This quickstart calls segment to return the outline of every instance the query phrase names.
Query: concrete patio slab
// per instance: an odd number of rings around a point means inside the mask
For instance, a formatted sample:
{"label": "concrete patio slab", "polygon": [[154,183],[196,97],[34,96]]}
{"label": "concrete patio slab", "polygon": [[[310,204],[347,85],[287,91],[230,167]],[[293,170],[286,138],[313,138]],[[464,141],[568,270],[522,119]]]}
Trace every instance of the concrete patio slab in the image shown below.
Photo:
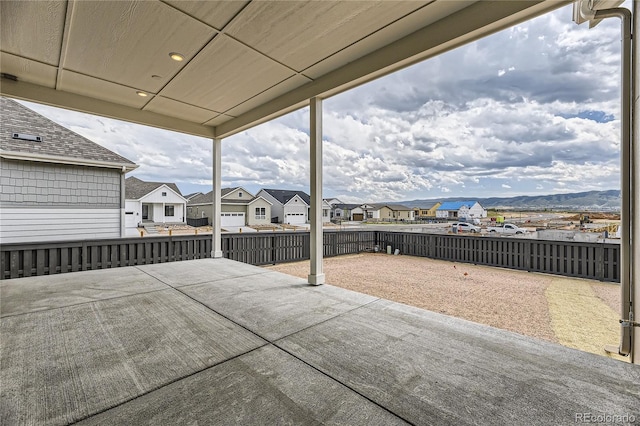
{"label": "concrete patio slab", "polygon": [[[3,292],[4,303],[16,312],[0,319],[2,342],[0,357],[0,424],[58,425],[79,422],[109,424],[391,424],[405,421],[415,424],[573,424],[581,412],[640,419],[640,367],[581,352],[539,340],[326,285],[318,287],[306,285],[305,280],[224,259],[187,261],[84,273],[19,280],[24,290]],[[142,271],[148,269],[178,286],[173,288]]]}
{"label": "concrete patio slab", "polygon": [[195,261],[188,261],[189,268],[180,267],[181,262],[174,262],[135,266],[140,270],[156,278],[166,284],[173,287],[178,287],[236,277],[267,273],[265,269],[223,258],[218,258],[214,259],[202,259]]}
{"label": "concrete patio slab", "polygon": [[240,425],[274,425],[287,424],[310,425],[314,424],[367,425],[397,425],[406,423],[387,411],[282,351],[272,346],[265,346],[169,385],[80,423],[85,425],[142,424],[167,425],[200,424]]}
{"label": "concrete patio slab", "polygon": [[2,363],[0,375],[2,387],[0,424],[67,424],[97,413],[221,362],[259,347],[266,342],[172,289],[158,291],[21,315],[6,317],[0,320],[2,335]]}
{"label": "concrete patio slab", "polygon": [[127,295],[166,289],[166,285],[145,273],[134,268],[120,268],[92,271],[86,271],[56,275],[14,279],[0,281],[0,317],[73,305],[93,301],[119,297]]}
{"label": "concrete patio slab", "polygon": [[636,366],[574,350],[540,340],[388,301],[381,300],[275,342],[280,347],[410,422],[416,424],[572,424],[579,413],[607,413],[613,415],[631,415],[640,421],[640,369]]}
{"label": "concrete patio slab", "polygon": [[[217,280],[204,283],[191,284],[190,286],[206,285],[219,297],[231,296],[246,292],[271,290],[277,288],[296,286],[300,286],[305,287],[309,286],[306,280],[279,272],[271,271],[258,275],[259,277],[254,273],[243,276]],[[186,291],[187,285],[177,287],[181,291]]]}
{"label": "concrete patio slab", "polygon": [[[222,286],[216,283],[206,283],[179,288],[184,293],[234,322],[241,325],[261,337],[269,341],[278,339],[377,300],[375,297],[342,289],[312,286],[300,279],[291,280],[283,277],[277,286],[270,285],[251,291],[244,291],[232,293],[226,292],[221,293],[216,290]],[[261,274],[258,279],[272,279],[272,274]]]}

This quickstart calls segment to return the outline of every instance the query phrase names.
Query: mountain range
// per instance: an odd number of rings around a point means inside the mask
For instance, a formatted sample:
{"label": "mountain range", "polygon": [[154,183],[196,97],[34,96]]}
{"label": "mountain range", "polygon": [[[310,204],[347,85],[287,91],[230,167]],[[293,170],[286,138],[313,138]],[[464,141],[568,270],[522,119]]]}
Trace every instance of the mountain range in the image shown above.
{"label": "mountain range", "polygon": [[584,192],[529,196],[499,197],[480,198],[466,197],[454,197],[438,199],[419,199],[400,202],[400,203],[409,207],[429,207],[436,202],[476,200],[486,209],[531,209],[535,210],[554,209],[561,209],[587,211],[619,211],[621,206],[621,194],[620,190],[607,190],[605,191],[590,191]]}

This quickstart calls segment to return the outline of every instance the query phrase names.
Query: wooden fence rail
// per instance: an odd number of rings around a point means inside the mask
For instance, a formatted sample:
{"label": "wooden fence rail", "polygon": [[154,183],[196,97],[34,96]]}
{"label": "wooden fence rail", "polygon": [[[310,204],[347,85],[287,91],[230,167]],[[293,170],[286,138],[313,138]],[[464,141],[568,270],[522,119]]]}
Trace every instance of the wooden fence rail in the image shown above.
{"label": "wooden fence rail", "polygon": [[[385,252],[388,246],[402,254],[454,261],[614,282],[619,282],[619,268],[620,248],[618,244],[549,241],[525,239],[464,235],[445,235],[384,231],[324,231],[324,256],[329,257],[377,250]],[[0,279],[5,279],[177,261],[206,258],[211,256],[211,235],[139,237],[119,239],[18,244],[5,244],[0,247]],[[222,235],[223,257],[255,265],[275,264],[309,259],[310,236],[308,232],[231,233]]]}

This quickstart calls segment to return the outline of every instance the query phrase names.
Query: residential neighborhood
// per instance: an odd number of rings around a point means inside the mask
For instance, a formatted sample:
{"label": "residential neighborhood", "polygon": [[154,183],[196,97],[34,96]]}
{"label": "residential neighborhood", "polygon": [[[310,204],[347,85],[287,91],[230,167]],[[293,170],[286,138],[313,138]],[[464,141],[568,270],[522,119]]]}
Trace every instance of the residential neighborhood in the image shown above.
{"label": "residential neighborhood", "polygon": [[[175,182],[148,181],[136,176],[124,176],[138,167],[135,163],[61,126],[13,100],[1,98],[4,122],[0,150],[2,189],[0,208],[3,224],[0,233],[2,243],[65,240],[92,238],[113,238],[155,234],[169,228],[211,227],[213,191],[183,195]],[[239,232],[266,227],[270,229],[309,229],[311,203],[309,194],[303,191],[284,188],[262,188],[255,194],[241,187],[221,188],[221,227],[224,231]],[[411,207],[395,203],[344,203],[338,198],[323,199],[322,221],[325,225],[369,222],[404,222],[442,220],[460,220],[486,217],[486,210],[476,201],[436,203],[428,208]]]}

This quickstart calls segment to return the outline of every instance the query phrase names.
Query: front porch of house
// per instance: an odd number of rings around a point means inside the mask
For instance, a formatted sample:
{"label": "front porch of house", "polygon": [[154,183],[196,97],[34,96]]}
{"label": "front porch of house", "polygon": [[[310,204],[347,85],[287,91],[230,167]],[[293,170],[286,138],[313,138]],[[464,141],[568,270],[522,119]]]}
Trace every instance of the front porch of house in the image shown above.
{"label": "front porch of house", "polygon": [[317,424],[572,424],[588,416],[608,415],[624,420],[640,419],[640,370],[637,366],[566,348],[558,345],[327,285],[310,287],[305,280],[222,258],[215,258],[6,280],[1,282],[2,369],[1,424],[185,424]]}

